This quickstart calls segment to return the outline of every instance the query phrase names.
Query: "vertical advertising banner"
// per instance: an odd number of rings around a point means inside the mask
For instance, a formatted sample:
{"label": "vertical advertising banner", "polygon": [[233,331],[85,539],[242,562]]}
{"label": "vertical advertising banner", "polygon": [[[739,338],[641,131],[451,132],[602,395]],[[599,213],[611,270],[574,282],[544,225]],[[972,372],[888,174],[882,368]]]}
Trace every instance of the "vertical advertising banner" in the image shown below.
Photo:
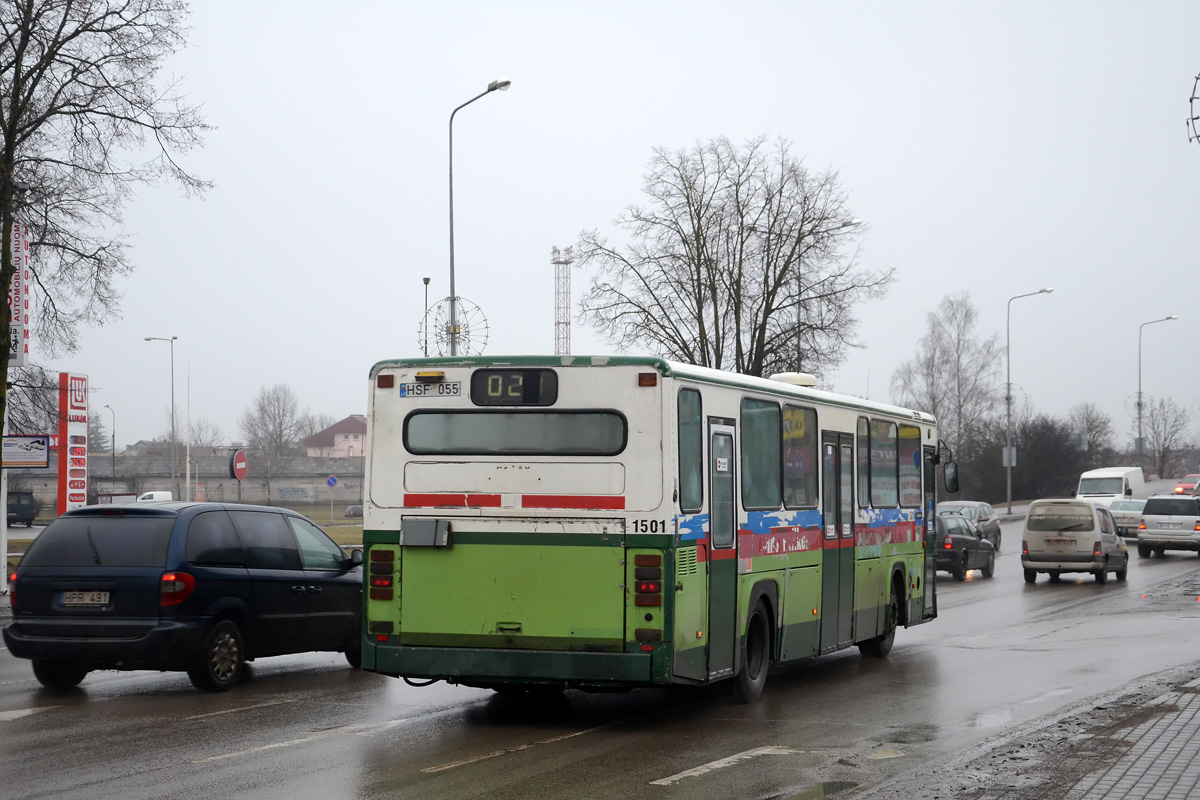
{"label": "vertical advertising banner", "polygon": [[29,238],[29,228],[18,221],[14,220],[11,233],[11,260],[15,270],[10,286],[8,300],[10,315],[10,366],[29,366],[32,323],[32,295]]}
{"label": "vertical advertising banner", "polygon": [[58,487],[58,514],[87,504],[88,457],[87,450],[88,420],[88,381],[85,375],[59,372]]}

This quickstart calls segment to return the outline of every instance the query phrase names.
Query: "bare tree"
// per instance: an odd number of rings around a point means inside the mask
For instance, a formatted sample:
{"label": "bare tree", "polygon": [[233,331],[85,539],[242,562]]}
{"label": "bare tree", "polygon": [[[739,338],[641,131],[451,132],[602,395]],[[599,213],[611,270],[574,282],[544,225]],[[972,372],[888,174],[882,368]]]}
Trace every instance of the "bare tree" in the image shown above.
{"label": "bare tree", "polygon": [[1158,476],[1163,477],[1171,477],[1180,465],[1177,460],[1181,452],[1189,446],[1186,439],[1190,424],[1190,416],[1187,410],[1170,398],[1150,399],[1144,402],[1146,451]]}
{"label": "bare tree", "polygon": [[326,414],[306,414],[300,419],[300,426],[298,436],[300,440],[306,439],[335,424],[337,421],[332,415]]}
{"label": "bare tree", "polygon": [[1073,432],[1086,439],[1084,465],[1084,469],[1097,468],[1109,463],[1114,455],[1114,442],[1115,438],[1112,418],[1090,402],[1076,405],[1069,411],[1069,421]]}
{"label": "bare tree", "polygon": [[298,444],[301,428],[301,420],[308,412],[300,413],[295,393],[285,383],[270,387],[262,387],[252,404],[242,414],[239,425],[249,445],[262,455],[265,470],[268,501],[271,497],[271,484],[272,466],[280,457],[290,454]]}
{"label": "bare tree", "polygon": [[[203,193],[209,186],[179,166],[175,158],[197,146],[207,128],[197,107],[188,105],[173,79],[160,79],[164,61],[183,46],[187,5],[181,0],[10,0],[0,5],[0,231],[0,286],[9,287],[15,270],[10,253],[14,220],[30,227],[31,281],[36,297],[38,344],[50,354],[75,349],[78,324],[101,324],[118,316],[117,279],[133,271],[121,230],[123,207],[136,185],[171,179],[191,194]],[[0,374],[7,376],[11,357],[10,328],[0,329]],[[0,381],[0,415],[9,399],[4,383]]]}
{"label": "bare tree", "polygon": [[579,245],[580,265],[595,268],[592,284],[580,301],[581,317],[622,350],[646,347],[657,354],[695,364],[756,375],[799,368],[818,374],[843,361],[846,348],[855,346],[855,307],[861,300],[882,296],[893,279],[893,270],[873,272],[857,268],[853,245],[863,229],[845,226],[851,215],[836,172],[810,173],[781,140],[771,149],[761,136],[738,148],[722,137],[684,151],[654,150],[644,188],[648,204],[631,206],[614,222],[630,236],[626,246],[614,246],[596,230],[582,232]]}
{"label": "bare tree", "polygon": [[966,292],[945,296],[935,311],[928,314],[926,335],[919,341],[917,355],[897,368],[892,377],[892,394],[898,403],[933,413],[938,418],[940,433],[962,459],[969,458],[979,437],[982,424],[998,406],[1001,398],[1000,375],[1001,351],[997,334],[982,339],[977,333],[978,310]]}
{"label": "bare tree", "polygon": [[204,418],[199,418],[191,423],[190,430],[191,443],[193,447],[217,447],[227,439],[218,426],[213,422]]}

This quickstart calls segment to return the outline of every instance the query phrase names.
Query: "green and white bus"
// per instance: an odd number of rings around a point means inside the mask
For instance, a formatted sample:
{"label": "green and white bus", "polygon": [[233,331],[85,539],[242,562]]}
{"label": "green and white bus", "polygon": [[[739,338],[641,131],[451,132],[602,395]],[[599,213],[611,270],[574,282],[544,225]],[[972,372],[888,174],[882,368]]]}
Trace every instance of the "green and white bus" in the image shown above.
{"label": "green and white bus", "polygon": [[[855,645],[867,656],[887,655],[898,625],[911,626],[935,618],[934,481],[940,451],[935,419],[927,414],[814,389],[810,376],[751,377],[645,357],[544,357],[401,359],[377,363],[371,370],[364,516],[365,574],[363,669],[416,681],[439,680],[500,691],[575,688],[598,690],[674,684],[697,685],[733,678],[747,703],[760,696],[770,664],[820,655]],[[952,491],[955,469],[948,461],[945,480]]]}

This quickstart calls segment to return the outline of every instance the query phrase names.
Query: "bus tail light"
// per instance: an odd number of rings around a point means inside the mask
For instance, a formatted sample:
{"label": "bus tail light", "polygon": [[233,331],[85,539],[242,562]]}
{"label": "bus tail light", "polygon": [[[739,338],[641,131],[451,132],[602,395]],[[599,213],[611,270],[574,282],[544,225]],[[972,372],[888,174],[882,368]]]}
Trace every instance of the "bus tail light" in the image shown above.
{"label": "bus tail light", "polygon": [[191,594],[195,586],[195,579],[191,574],[183,572],[167,572],[162,575],[160,581],[160,607],[167,607],[180,604]]}
{"label": "bus tail light", "polygon": [[661,593],[656,593],[654,594],[635,594],[635,605],[640,607],[645,606],[651,606],[656,607],[661,606]]}
{"label": "bus tail light", "polygon": [[655,372],[651,372],[647,373],[638,373],[638,387],[652,387],[657,385],[657,380],[658,374]]}
{"label": "bus tail light", "polygon": [[378,389],[389,389],[394,387],[394,374],[381,374],[377,376],[376,383]]}

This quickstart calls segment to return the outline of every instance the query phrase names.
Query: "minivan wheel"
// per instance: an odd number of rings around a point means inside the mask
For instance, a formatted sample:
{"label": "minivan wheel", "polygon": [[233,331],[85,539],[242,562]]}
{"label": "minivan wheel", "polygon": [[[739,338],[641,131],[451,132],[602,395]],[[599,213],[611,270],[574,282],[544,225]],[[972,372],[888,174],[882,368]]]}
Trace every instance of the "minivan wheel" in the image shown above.
{"label": "minivan wheel", "polygon": [[1127,554],[1121,568],[1115,572],[1116,578],[1119,581],[1126,581],[1127,577],[1128,563],[1128,557]]}
{"label": "minivan wheel", "polygon": [[45,687],[57,690],[66,690],[77,686],[86,676],[88,671],[85,667],[69,662],[38,659],[33,659],[32,664],[32,669],[37,680]]}
{"label": "minivan wheel", "polygon": [[1108,568],[1107,560],[1102,568],[1102,569],[1094,574],[1096,583],[1102,585],[1107,584],[1108,574],[1107,572]]}
{"label": "minivan wheel", "polygon": [[222,620],[213,626],[206,637],[203,645],[192,667],[186,672],[194,686],[201,691],[218,692],[229,690],[238,680],[244,664],[244,652],[242,636],[236,624],[229,620]]}
{"label": "minivan wheel", "polygon": [[1024,569],[1024,579],[1027,584],[1032,584],[1036,583],[1037,577],[1036,571],[1029,569]]}

